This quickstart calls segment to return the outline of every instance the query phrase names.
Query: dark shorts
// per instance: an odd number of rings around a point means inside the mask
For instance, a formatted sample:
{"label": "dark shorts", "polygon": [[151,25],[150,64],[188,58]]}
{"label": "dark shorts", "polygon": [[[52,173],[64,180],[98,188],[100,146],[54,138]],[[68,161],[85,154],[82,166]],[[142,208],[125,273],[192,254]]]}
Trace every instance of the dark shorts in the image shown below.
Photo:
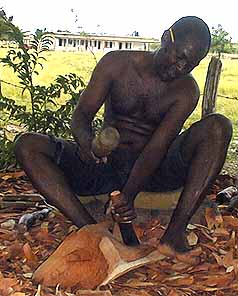
{"label": "dark shorts", "polygon": [[[54,161],[61,169],[64,173],[70,185],[75,193],[79,195],[93,195],[106,194],[116,190],[121,190],[126,182],[133,165],[136,160],[134,155],[128,152],[117,150],[111,153],[106,164],[87,164],[82,161],[79,156],[79,147],[74,141],[68,141],[50,136],[51,140],[56,146]],[[159,168],[150,178],[143,191],[160,192],[172,191],[180,188],[184,185],[189,165],[182,160],[181,149],[182,145],[187,133],[186,131],[177,137],[170,147],[166,156]]]}

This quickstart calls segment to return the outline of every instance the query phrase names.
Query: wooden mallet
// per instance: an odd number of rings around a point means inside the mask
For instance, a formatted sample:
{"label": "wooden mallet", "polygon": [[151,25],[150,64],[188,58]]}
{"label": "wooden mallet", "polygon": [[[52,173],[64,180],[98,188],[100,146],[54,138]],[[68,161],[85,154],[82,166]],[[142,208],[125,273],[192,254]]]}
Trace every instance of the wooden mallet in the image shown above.
{"label": "wooden mallet", "polygon": [[110,127],[108,127],[104,129],[93,139],[92,144],[92,151],[96,157],[104,157],[108,155],[115,149],[116,149],[119,144],[120,140],[120,135],[116,128]]}

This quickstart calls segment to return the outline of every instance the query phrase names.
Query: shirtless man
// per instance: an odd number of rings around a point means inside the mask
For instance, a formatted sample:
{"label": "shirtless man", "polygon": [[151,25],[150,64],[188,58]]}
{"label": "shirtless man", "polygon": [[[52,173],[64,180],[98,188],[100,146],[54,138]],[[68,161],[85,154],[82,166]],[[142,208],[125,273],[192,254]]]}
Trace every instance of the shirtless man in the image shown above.
{"label": "shirtless man", "polygon": [[[36,188],[46,199],[51,204],[55,206],[79,227],[97,222],[88,213],[76,195],[92,195],[109,193],[115,190],[121,190],[120,201],[115,204],[115,215],[122,221],[135,219],[134,199],[140,191],[166,191],[184,187],[167,229],[160,243],[177,252],[183,253],[189,250],[185,233],[187,225],[204,198],[207,190],[223,166],[232,134],[231,122],[224,115],[213,114],[195,123],[184,132],[180,133],[184,123],[195,108],[199,99],[199,88],[193,77],[189,74],[207,54],[210,46],[210,33],[206,24],[198,17],[185,17],[180,19],[164,32],[161,41],[161,48],[155,52],[135,51],[116,51],[106,54],[97,65],[87,87],[81,95],[72,118],[72,131],[75,142],[69,142],[44,135],[29,133],[22,135],[16,143],[15,152],[18,160]],[[121,138],[119,147],[108,156],[107,163],[98,162],[91,150],[93,136],[91,124],[96,113],[105,102],[104,127],[111,126],[118,130]]]}

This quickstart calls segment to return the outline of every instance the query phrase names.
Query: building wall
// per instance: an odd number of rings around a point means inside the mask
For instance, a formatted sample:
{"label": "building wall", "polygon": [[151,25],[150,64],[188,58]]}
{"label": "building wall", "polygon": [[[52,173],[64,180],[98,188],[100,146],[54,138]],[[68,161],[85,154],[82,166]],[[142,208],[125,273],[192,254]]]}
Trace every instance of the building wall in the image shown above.
{"label": "building wall", "polygon": [[120,40],[116,40],[116,38],[110,39],[105,39],[105,35],[102,39],[90,37],[90,38],[80,36],[78,38],[67,36],[55,36],[55,42],[52,49],[62,51],[102,51],[106,52],[114,50],[149,50],[149,42],[145,41],[144,42],[136,40],[123,40],[121,37]]}

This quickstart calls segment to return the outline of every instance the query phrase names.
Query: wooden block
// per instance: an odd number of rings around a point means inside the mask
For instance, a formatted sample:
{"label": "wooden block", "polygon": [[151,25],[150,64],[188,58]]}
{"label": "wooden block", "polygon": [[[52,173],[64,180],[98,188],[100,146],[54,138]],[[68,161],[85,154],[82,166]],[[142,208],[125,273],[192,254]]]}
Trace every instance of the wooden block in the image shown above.
{"label": "wooden block", "polygon": [[165,258],[152,247],[147,245],[140,245],[136,247],[128,247],[115,238],[109,230],[109,222],[104,222],[99,224],[85,226],[76,232],[73,232],[69,235],[66,238],[49,258],[38,267],[33,276],[33,278],[37,283],[41,283],[45,286],[55,286],[59,284],[65,288],[77,286],[81,289],[94,289],[100,286],[105,285],[112,280],[131,270],[141,266]]}

